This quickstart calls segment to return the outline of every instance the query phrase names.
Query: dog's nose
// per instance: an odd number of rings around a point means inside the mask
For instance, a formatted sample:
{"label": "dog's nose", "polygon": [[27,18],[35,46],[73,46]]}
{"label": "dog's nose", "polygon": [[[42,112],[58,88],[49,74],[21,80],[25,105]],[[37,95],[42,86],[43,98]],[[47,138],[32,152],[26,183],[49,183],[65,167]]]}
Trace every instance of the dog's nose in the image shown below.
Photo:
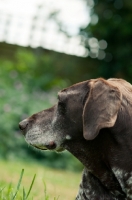
{"label": "dog's nose", "polygon": [[19,127],[22,131],[23,130],[27,127],[28,124],[28,120],[26,119],[22,121],[19,123]]}

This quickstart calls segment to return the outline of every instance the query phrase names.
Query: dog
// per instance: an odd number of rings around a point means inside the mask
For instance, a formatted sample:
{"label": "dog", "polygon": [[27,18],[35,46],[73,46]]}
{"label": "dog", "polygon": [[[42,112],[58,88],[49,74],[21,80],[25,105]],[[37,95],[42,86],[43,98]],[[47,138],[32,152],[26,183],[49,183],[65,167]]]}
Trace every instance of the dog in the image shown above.
{"label": "dog", "polygon": [[110,79],[106,80],[102,78],[93,79],[78,83],[62,90],[58,94],[58,100],[57,104],[50,108],[37,113],[19,123],[19,126],[23,133],[27,142],[31,145],[42,150],[53,150],[60,152],[66,149],[79,159],[84,166],[82,178],[76,200],[132,200],[132,85],[123,79]]}

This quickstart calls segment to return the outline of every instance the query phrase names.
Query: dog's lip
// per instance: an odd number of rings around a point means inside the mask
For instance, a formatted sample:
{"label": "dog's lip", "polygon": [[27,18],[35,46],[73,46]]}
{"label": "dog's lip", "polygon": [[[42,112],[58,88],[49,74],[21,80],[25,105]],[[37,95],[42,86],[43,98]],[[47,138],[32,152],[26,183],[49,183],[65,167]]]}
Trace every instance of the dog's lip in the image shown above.
{"label": "dog's lip", "polygon": [[56,144],[49,146],[51,145],[43,145],[30,143],[30,145],[38,149],[45,150],[56,150]]}
{"label": "dog's lip", "polygon": [[59,148],[53,147],[55,148],[51,147],[46,148],[45,146],[41,145],[42,146],[30,144],[31,145],[38,149],[43,150],[51,150],[59,152],[61,152],[65,150],[63,147],[57,147]]}
{"label": "dog's lip", "polygon": [[35,145],[30,144],[33,146],[38,149],[45,150],[49,150],[45,147],[41,146],[42,147]]}
{"label": "dog's lip", "polygon": [[28,142],[28,144],[38,149],[44,150],[48,150],[45,146],[36,144],[37,143]]}
{"label": "dog's lip", "polygon": [[62,147],[57,148],[59,149],[55,149],[55,151],[60,152],[64,151],[65,149]]}
{"label": "dog's lip", "polygon": [[55,150],[57,147],[56,143],[53,141],[51,141],[46,144],[41,143],[37,141],[38,142],[32,141],[27,141],[26,139],[27,143],[28,143],[32,146],[39,149],[44,150]]}

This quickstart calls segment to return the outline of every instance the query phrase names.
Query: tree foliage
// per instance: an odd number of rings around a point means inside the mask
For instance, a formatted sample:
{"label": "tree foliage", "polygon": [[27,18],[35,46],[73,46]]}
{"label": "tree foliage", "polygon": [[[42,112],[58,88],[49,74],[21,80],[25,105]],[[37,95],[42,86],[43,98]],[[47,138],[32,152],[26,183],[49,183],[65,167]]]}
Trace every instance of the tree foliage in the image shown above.
{"label": "tree foliage", "polygon": [[[64,78],[61,74],[63,70],[63,66],[61,66],[61,62],[58,62],[55,68],[55,62],[57,62],[59,55],[46,53],[43,55],[37,53],[30,50],[20,48],[16,51],[14,53],[13,57],[5,59],[6,58],[0,58],[0,66],[1,64],[0,73],[1,78],[0,81],[0,110],[1,114],[0,125],[0,158],[9,159],[23,159],[27,161],[35,160],[40,162],[46,165],[57,168],[67,168],[72,170],[73,168],[77,170],[81,168],[81,164],[78,164],[77,160],[67,153],[58,154],[53,152],[46,152],[38,151],[26,144],[25,140],[18,127],[18,123],[23,119],[35,113],[47,108],[56,103],[57,97],[57,91],[64,87],[68,86],[68,79]],[[66,161],[69,160],[69,162]]]}
{"label": "tree foliage", "polygon": [[[99,48],[98,55],[94,55],[93,62],[95,62],[97,67],[96,73],[98,76],[102,76],[106,78],[113,77],[121,77],[126,79],[131,82],[132,82],[132,47],[132,25],[131,27],[132,19],[132,4],[130,0],[94,0],[94,5],[91,9],[91,22],[85,29],[81,31],[83,35],[87,36],[88,40],[90,38],[96,38],[98,41]],[[102,40],[102,42],[106,41],[107,43],[107,47],[105,50],[100,46]],[[89,4],[92,0],[88,0]],[[88,44],[86,46],[89,48]],[[102,58],[99,56],[102,55]]]}

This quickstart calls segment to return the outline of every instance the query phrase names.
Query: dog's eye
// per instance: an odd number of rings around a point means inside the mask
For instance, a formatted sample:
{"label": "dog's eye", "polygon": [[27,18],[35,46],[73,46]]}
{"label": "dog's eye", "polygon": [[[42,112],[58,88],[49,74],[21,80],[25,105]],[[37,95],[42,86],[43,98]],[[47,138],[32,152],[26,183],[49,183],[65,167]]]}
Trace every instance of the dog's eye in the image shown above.
{"label": "dog's eye", "polygon": [[58,109],[61,114],[64,114],[66,110],[66,104],[63,102],[59,101],[58,104]]}
{"label": "dog's eye", "polygon": [[65,107],[65,103],[61,101],[59,101],[58,104],[59,106],[64,107]]}

